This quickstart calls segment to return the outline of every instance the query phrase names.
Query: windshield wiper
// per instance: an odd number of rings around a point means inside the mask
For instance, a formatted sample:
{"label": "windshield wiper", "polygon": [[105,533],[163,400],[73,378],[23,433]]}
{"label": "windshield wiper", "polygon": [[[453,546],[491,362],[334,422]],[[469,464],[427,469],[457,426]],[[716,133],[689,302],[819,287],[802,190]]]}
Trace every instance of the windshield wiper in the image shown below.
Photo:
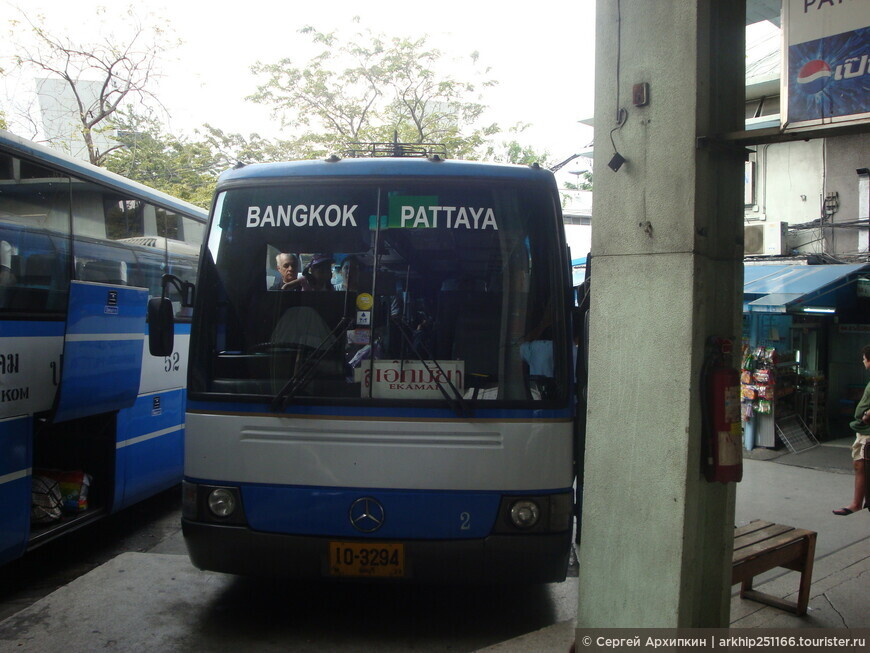
{"label": "windshield wiper", "polygon": [[[392,316],[391,320],[396,324],[403,339],[410,347],[417,359],[421,363],[428,373],[432,374],[431,362],[440,375],[432,375],[436,382],[438,388],[448,403],[457,415],[461,417],[470,417],[473,412],[466,401],[447,374],[422,343],[415,343],[409,327],[400,317]],[[442,378],[446,380],[446,385],[453,392],[448,392],[441,380]]]}
{"label": "windshield wiper", "polygon": [[276,412],[284,409],[289,401],[310,381],[320,361],[325,357],[329,350],[336,342],[339,335],[344,333],[350,321],[345,315],[336,326],[314,349],[302,362],[300,367],[281,389],[272,400],[271,409]]}

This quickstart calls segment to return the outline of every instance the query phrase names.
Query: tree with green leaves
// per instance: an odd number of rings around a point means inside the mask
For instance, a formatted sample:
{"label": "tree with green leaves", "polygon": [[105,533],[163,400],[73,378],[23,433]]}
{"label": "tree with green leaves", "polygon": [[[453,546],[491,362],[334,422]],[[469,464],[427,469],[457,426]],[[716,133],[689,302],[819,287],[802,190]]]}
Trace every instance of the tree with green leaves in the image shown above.
{"label": "tree with green leaves", "polygon": [[565,188],[569,190],[576,190],[589,191],[593,189],[592,176],[592,170],[587,170],[577,173],[577,183],[567,182],[564,183]]}
{"label": "tree with green leaves", "polygon": [[[478,125],[487,106],[480,101],[479,91],[495,84],[492,80],[466,81],[438,71],[444,55],[439,49],[430,47],[425,36],[415,39],[391,37],[365,30],[344,40],[335,32],[324,33],[308,26],[301,30],[321,52],[301,63],[287,58],[272,64],[257,63],[251,69],[267,79],[249,99],[270,106],[283,125],[301,131],[298,142],[307,146],[309,157],[342,152],[355,142],[401,142],[419,144],[436,143],[445,145],[451,157],[460,158],[472,157],[498,129],[496,124]],[[476,66],[478,57],[474,54],[470,56],[469,68]]]}
{"label": "tree with green leaves", "polygon": [[[69,110],[74,117],[72,133],[65,134],[56,142],[49,141],[52,146],[69,151],[72,136],[83,141],[89,161],[100,166],[109,154],[122,145],[110,138],[100,138],[100,134],[110,131],[113,114],[131,104],[160,104],[152,90],[161,57],[174,45],[164,19],[142,19],[131,6],[124,13],[122,24],[125,30],[123,34],[104,34],[101,41],[89,44],[75,43],[61,34],[50,31],[43,17],[19,8],[20,18],[11,21],[15,52],[13,59],[18,70],[27,71],[48,81],[59,80],[70,105]],[[98,15],[107,10],[99,9]]]}
{"label": "tree with green leaves", "polygon": [[298,140],[292,141],[266,139],[255,133],[251,134],[247,137],[236,133],[229,133],[205,123],[202,130],[196,130],[197,135],[202,137],[204,143],[212,150],[219,170],[224,170],[242,164],[258,163],[306,158],[308,154],[309,148],[307,144]]}
{"label": "tree with green leaves", "polygon": [[526,165],[537,163],[543,167],[549,167],[549,152],[540,152],[528,145],[523,145],[518,139],[523,132],[531,126],[527,123],[517,123],[508,130],[509,140],[504,140],[497,142],[490,142],[485,149],[484,159],[500,163],[508,163]]}
{"label": "tree with green leaves", "polygon": [[129,110],[115,115],[112,123],[116,131],[117,147],[102,160],[106,168],[116,173],[205,208],[209,206],[219,172],[226,167],[224,162],[207,141],[190,141],[164,132],[161,124],[155,118],[142,115]]}
{"label": "tree with green leaves", "polygon": [[206,123],[201,130],[196,130],[194,138],[179,137],[165,131],[164,126],[155,117],[131,110],[115,113],[112,123],[118,145],[104,160],[105,167],[121,175],[208,209],[219,174],[241,163],[245,164],[299,158],[301,146],[296,143],[264,139],[255,133],[246,138],[242,134],[227,133]]}

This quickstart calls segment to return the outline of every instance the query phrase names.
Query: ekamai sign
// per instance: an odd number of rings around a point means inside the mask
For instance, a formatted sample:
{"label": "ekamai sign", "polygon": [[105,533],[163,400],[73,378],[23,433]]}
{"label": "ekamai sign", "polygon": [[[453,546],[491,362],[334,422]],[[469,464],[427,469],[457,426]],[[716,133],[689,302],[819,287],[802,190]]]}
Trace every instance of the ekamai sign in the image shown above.
{"label": "ekamai sign", "polygon": [[373,398],[426,399],[443,399],[444,396],[439,386],[452,396],[451,383],[462,395],[464,388],[464,361],[450,360],[426,361],[425,365],[419,360],[374,360],[371,365],[367,362],[355,370],[355,381],[361,382],[362,397],[369,397],[369,387]]}
{"label": "ekamai sign", "polygon": [[[441,204],[436,196],[395,196],[390,198],[388,215],[382,219],[382,228],[405,229],[435,228],[477,230],[499,230],[493,208],[483,207]],[[357,211],[360,205],[334,204],[281,205],[247,206],[246,228],[281,227],[323,227],[327,228],[346,227],[357,227]],[[369,220],[370,229],[375,229],[375,220],[373,215]]]}

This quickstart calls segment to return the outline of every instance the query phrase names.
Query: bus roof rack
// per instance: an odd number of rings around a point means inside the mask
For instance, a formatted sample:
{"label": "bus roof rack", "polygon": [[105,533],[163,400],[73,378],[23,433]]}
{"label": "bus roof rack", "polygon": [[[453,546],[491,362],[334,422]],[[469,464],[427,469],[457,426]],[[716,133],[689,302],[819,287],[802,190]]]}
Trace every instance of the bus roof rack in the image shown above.
{"label": "bus roof rack", "polygon": [[438,143],[401,143],[395,142],[358,142],[348,143],[348,148],[342,155],[347,158],[382,157],[434,157],[447,158],[446,145]]}

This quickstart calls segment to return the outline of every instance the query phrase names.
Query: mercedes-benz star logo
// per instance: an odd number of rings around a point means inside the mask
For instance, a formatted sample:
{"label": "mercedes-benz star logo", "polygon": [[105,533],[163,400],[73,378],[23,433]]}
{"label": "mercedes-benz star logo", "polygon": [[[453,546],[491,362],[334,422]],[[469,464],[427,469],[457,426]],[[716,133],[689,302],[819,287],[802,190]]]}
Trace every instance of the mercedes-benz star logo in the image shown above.
{"label": "mercedes-benz star logo", "polygon": [[383,525],[385,518],[385,511],[381,504],[376,500],[370,497],[364,497],[358,499],[352,503],[349,512],[349,518],[352,525],[359,531],[365,533],[370,533],[376,531]]}

